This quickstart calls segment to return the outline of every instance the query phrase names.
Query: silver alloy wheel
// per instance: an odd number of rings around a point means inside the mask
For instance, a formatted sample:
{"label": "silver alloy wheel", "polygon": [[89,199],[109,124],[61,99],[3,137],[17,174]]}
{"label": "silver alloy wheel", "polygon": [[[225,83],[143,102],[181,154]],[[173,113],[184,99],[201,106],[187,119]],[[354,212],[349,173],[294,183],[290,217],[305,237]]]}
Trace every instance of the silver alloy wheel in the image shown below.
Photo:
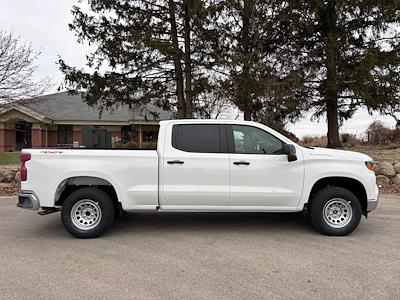
{"label": "silver alloy wheel", "polygon": [[323,209],[323,217],[325,222],[330,226],[334,228],[342,228],[349,224],[352,218],[352,208],[350,203],[351,202],[341,198],[333,198],[326,203]]}
{"label": "silver alloy wheel", "polygon": [[76,227],[82,230],[89,230],[94,228],[98,225],[101,220],[102,216],[101,209],[98,202],[88,199],[82,199],[75,203],[71,210],[70,216],[73,223]]}

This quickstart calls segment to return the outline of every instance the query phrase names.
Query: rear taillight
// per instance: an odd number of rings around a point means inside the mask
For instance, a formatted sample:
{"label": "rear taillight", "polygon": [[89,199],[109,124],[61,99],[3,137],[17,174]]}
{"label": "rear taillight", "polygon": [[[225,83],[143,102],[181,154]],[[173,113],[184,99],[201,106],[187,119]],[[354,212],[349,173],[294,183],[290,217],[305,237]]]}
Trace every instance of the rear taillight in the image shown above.
{"label": "rear taillight", "polygon": [[25,163],[31,159],[31,154],[27,153],[21,153],[21,157],[20,155],[21,161],[21,168],[20,172],[21,176],[21,181],[26,181],[27,179],[27,169]]}

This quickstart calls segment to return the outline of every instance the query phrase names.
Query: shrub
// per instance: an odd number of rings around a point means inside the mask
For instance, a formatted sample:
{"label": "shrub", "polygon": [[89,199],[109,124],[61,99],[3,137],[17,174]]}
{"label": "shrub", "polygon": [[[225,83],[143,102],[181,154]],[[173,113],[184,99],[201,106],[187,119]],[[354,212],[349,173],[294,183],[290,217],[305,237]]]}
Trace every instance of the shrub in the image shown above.
{"label": "shrub", "polygon": [[[299,142],[301,145],[315,147],[326,147],[327,145],[327,138],[324,134],[324,136],[319,136],[307,135],[309,136],[304,136],[300,142]],[[341,141],[344,147],[345,146],[353,146],[361,144],[362,142],[357,136],[356,134],[347,133],[343,133],[340,137],[341,137]]]}
{"label": "shrub", "polygon": [[361,144],[362,142],[357,136],[356,134],[347,133],[343,133],[342,135],[341,133],[341,141],[344,146],[353,146]]}
{"label": "shrub", "polygon": [[153,150],[157,149],[157,142],[152,141],[150,142],[143,142],[141,147],[138,146],[140,145],[136,142],[132,141],[125,143],[119,143],[115,145],[115,148],[120,149],[153,149]]}
{"label": "shrub", "polygon": [[137,143],[133,141],[129,141],[131,142],[123,143],[119,143],[115,145],[115,148],[122,149],[138,149],[139,147]]}
{"label": "shrub", "polygon": [[146,142],[142,143],[142,148],[145,149],[151,149],[156,150],[157,148],[157,142],[151,141],[150,142]]}
{"label": "shrub", "polygon": [[327,137],[325,136],[319,136],[307,135],[309,136],[304,136],[300,142],[299,143],[304,146],[317,147],[326,147],[327,145]]}
{"label": "shrub", "polygon": [[368,143],[374,145],[382,145],[391,147],[395,148],[400,146],[400,129],[398,128],[394,129],[390,129],[384,126],[383,122],[377,121],[373,121],[369,126],[366,132]]}

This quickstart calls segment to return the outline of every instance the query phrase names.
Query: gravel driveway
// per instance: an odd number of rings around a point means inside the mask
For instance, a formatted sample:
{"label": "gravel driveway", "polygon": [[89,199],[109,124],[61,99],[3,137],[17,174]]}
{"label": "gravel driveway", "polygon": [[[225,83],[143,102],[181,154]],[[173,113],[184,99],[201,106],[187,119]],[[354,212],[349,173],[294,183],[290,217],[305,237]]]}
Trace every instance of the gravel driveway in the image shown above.
{"label": "gravel driveway", "polygon": [[376,212],[370,214],[368,220],[363,219],[359,227],[352,235],[345,237],[327,237],[318,234],[297,215],[285,214],[231,214],[187,214],[179,213],[157,214],[141,214],[131,213],[116,223],[112,230],[102,238],[89,240],[78,240],[68,235],[61,225],[59,213],[41,217],[34,212],[17,209],[15,197],[0,198],[0,299],[222,299],[310,299],[334,299],[353,298],[400,299],[400,197],[395,195],[384,195]]}

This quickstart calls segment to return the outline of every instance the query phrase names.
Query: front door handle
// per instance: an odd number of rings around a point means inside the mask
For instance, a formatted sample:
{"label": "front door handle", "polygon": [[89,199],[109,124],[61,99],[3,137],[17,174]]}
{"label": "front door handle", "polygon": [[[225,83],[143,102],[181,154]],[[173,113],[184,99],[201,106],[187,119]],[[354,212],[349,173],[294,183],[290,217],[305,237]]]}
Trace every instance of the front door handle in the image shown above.
{"label": "front door handle", "polygon": [[244,161],[237,161],[232,163],[235,165],[250,165],[250,162]]}
{"label": "front door handle", "polygon": [[171,161],[167,161],[168,164],[184,164],[184,162],[180,160],[175,160]]}

